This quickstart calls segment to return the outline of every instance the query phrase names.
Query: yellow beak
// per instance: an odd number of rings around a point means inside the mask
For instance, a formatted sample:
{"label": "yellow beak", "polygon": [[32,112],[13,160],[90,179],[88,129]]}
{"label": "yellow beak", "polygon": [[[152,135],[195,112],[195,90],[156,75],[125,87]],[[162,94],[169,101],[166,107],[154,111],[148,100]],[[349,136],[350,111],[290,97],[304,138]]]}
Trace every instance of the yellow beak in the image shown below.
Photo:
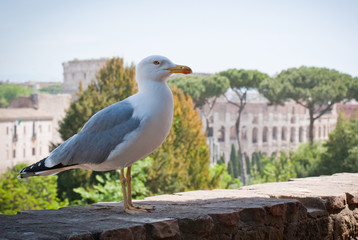
{"label": "yellow beak", "polygon": [[187,74],[191,74],[192,72],[191,68],[187,67],[189,66],[180,65],[176,65],[176,67],[169,68],[166,70],[168,70],[172,73],[178,73]]}

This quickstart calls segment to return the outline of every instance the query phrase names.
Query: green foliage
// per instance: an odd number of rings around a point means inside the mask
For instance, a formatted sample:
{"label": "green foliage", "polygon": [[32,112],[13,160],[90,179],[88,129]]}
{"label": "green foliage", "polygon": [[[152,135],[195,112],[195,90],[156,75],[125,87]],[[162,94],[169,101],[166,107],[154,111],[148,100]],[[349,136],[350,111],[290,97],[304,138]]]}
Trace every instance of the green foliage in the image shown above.
{"label": "green foliage", "polygon": [[245,88],[243,89],[257,88],[264,79],[268,78],[268,74],[262,73],[256,70],[233,69],[230,69],[219,73],[219,75],[225,77],[229,80],[230,86],[233,89],[240,89]]}
{"label": "green foliage", "polygon": [[30,96],[33,91],[32,89],[25,87],[13,84],[0,84],[0,107],[2,108],[6,108],[11,101],[12,100],[20,96],[26,96],[24,97]]}
{"label": "green foliage", "polygon": [[[123,200],[123,196],[120,179],[120,170],[114,170],[115,174],[111,174],[107,171],[104,176],[96,175],[96,177],[98,184],[93,185],[85,188],[81,187],[73,189],[76,193],[80,194],[81,200],[76,202],[77,204],[84,205],[91,204],[97,202],[117,202]],[[149,192],[145,184],[146,179],[147,175],[148,169],[153,163],[153,159],[148,157],[144,159],[133,164],[131,174],[132,172],[132,195],[134,199],[142,199],[147,196]]]}
{"label": "green foliage", "polygon": [[341,73],[335,70],[325,68],[307,67],[303,67],[297,68],[292,68],[283,71],[275,77],[267,79],[260,84],[260,92],[269,100],[271,104],[283,104],[286,100],[291,99],[308,109],[310,117],[310,130],[309,128],[310,143],[313,144],[313,129],[314,121],[319,118],[325,113],[331,110],[334,104],[340,102],[345,99],[352,97],[348,90],[354,80],[350,75]]}
{"label": "green foliage", "polygon": [[339,172],[358,172],[358,118],[346,118],[342,115],[339,116],[335,130],[330,133],[328,141],[324,145],[326,151],[322,155],[321,161],[319,164],[320,170],[320,174],[331,174]]}
{"label": "green foliage", "polygon": [[209,175],[212,182],[211,185],[212,185],[216,184],[216,188],[223,189],[235,189],[239,188],[242,184],[238,178],[234,178],[229,174],[227,170],[227,166],[224,164],[217,164],[213,167],[209,167]]}
{"label": "green foliage", "polygon": [[78,193],[73,191],[73,189],[81,187],[83,188],[87,188],[94,184],[93,177],[96,181],[96,177],[91,175],[96,175],[96,173],[88,170],[80,169],[73,169],[75,170],[65,171],[58,174],[57,185],[58,195],[62,201],[63,200],[67,199],[68,200],[70,204],[74,204],[76,201],[81,199],[81,195]]}
{"label": "green foliage", "polygon": [[254,166],[256,170],[260,172],[262,171],[262,163],[261,161],[264,156],[261,152],[254,152],[252,155],[251,163],[248,157],[246,157],[246,161],[248,168],[247,166],[248,173],[251,173],[251,170]]}
{"label": "green foliage", "polygon": [[15,214],[19,211],[26,210],[57,209],[68,205],[67,201],[62,202],[57,198],[56,189],[57,185],[56,182],[57,176],[18,179],[17,176],[19,171],[27,165],[24,164],[18,164],[11,170],[9,170],[2,174],[0,178],[0,214]]}
{"label": "green foliage", "polygon": [[219,164],[225,164],[225,157],[226,156],[222,155],[221,156],[217,162],[217,164],[221,165]]}
{"label": "green foliage", "polygon": [[236,150],[234,145],[232,143],[230,157],[229,163],[228,172],[233,178],[239,178],[241,175],[241,158]]}
{"label": "green foliage", "polygon": [[[308,107],[315,104],[319,106],[334,102],[342,101],[347,95],[348,88],[352,79],[350,75],[341,73],[335,70],[325,68],[307,67],[303,67],[297,68],[292,68],[283,71],[274,78],[268,79],[261,85],[262,90],[266,97],[273,103],[281,103],[288,99],[292,99],[299,103]],[[281,97],[275,101],[271,101],[273,92]],[[319,113],[323,109],[318,109],[314,111]],[[277,90],[273,89],[273,86],[279,87]]]}
{"label": "green foliage", "polygon": [[46,87],[40,89],[41,94],[42,93],[57,94],[62,93],[63,87],[64,86],[60,83],[58,84]]}
{"label": "green foliage", "polygon": [[218,75],[204,76],[198,76],[192,75],[186,76],[182,75],[178,75],[169,81],[170,86],[175,86],[186,94],[189,94],[193,100],[194,104],[195,104],[195,108],[199,108],[206,104],[210,98],[214,97],[218,97],[225,93],[229,87],[229,82],[227,78]]}
{"label": "green foliage", "polygon": [[202,123],[193,105],[192,99],[176,88],[172,89],[174,98],[174,114],[173,125],[166,140],[151,156],[154,160],[153,166],[149,169],[149,173],[147,181],[148,186],[152,194],[157,194],[170,193],[190,190],[215,188],[220,182],[211,180],[209,174],[209,163],[210,163],[208,146],[206,144],[206,138],[202,131]]}
{"label": "green foliage", "polygon": [[348,89],[348,99],[356,99],[354,100],[358,101],[358,77],[354,77],[356,78],[353,78]]}
{"label": "green foliage", "polygon": [[0,108],[6,108],[7,107],[9,103],[8,102],[4,97],[0,96]]}
{"label": "green foliage", "polygon": [[320,174],[320,168],[319,163],[322,155],[325,150],[325,149],[321,143],[315,143],[311,145],[312,144],[306,143],[302,143],[296,150],[292,152],[290,158],[295,167],[295,171],[297,175],[297,177],[301,178],[311,176],[316,176]]}
{"label": "green foliage", "polygon": [[260,159],[261,163],[262,171],[259,172],[257,169],[257,165],[252,166],[251,173],[251,179],[252,177],[251,184],[270,182],[286,181],[291,178],[295,178],[297,176],[295,171],[295,167],[290,158],[283,152],[278,156],[268,157],[265,155]]}

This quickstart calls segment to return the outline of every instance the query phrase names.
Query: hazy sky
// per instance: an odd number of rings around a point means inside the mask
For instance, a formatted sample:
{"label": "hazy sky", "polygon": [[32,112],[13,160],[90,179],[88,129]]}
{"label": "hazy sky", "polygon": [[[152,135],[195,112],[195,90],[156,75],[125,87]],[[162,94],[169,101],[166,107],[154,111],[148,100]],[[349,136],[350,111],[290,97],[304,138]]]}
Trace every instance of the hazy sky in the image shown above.
{"label": "hazy sky", "polygon": [[213,73],[231,68],[257,69],[272,75],[290,67],[298,67],[302,65],[332,68],[358,77],[358,0],[297,0],[283,1],[259,0],[243,1],[210,0],[200,1],[191,0],[185,1],[129,1],[51,0],[21,0],[2,1],[0,3],[0,80],[23,81],[31,80],[42,81],[63,81],[62,63],[75,59],[87,59],[105,57],[123,57],[128,64],[137,63],[143,58],[149,55],[158,54],[167,56],[175,63],[188,65],[196,72],[206,72]]}

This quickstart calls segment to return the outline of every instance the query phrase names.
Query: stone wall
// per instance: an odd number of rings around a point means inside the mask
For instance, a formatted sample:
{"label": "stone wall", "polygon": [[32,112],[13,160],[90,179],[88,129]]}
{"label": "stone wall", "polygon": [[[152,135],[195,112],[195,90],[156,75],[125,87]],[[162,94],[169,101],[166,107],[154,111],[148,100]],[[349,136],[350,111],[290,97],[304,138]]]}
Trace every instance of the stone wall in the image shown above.
{"label": "stone wall", "polygon": [[345,173],[331,176],[325,176],[300,179],[294,179],[288,182],[252,185],[235,190],[224,190],[196,191],[150,197],[141,201],[136,201],[137,204],[153,205],[157,208],[149,213],[134,215],[125,214],[120,203],[100,203],[87,207],[69,207],[58,210],[30,211],[24,211],[12,216],[6,215],[0,215],[0,239],[128,239],[245,239],[358,239],[358,174],[352,174]]}

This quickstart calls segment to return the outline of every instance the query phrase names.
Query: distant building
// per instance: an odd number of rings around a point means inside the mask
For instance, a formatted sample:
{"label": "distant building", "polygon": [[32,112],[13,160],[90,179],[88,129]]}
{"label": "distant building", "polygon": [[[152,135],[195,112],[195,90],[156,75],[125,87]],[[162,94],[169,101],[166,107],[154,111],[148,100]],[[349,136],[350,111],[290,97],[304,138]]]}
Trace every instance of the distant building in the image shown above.
{"label": "distant building", "polygon": [[36,90],[48,87],[55,86],[61,84],[61,82],[43,82],[31,81],[27,81],[25,82],[17,83],[16,85],[24,86],[25,87],[32,88]]}
{"label": "distant building", "polygon": [[0,173],[1,173],[11,168],[15,165],[22,162],[33,163],[49,155],[49,146],[52,139],[52,131],[53,133],[52,123],[53,117],[43,111],[30,108],[16,108],[12,109],[0,109]]}
{"label": "distant building", "polygon": [[358,116],[358,104],[357,102],[351,103],[341,104],[337,104],[337,109],[338,111],[342,111],[346,116]]}
{"label": "distant building", "polygon": [[[251,158],[253,153],[258,152],[264,153],[270,156],[281,150],[286,151],[297,148],[300,144],[309,140],[308,136],[309,130],[309,118],[308,111],[303,107],[293,102],[288,102],[283,106],[268,106],[266,101],[260,94],[249,94],[247,104],[241,116],[240,133],[242,153]],[[238,151],[238,147],[235,128],[237,114],[237,108],[231,104],[227,103],[226,98],[222,97],[217,100],[212,115],[209,120],[209,131],[207,139],[210,149],[211,162],[215,163],[223,154],[227,163],[229,160],[232,143]],[[335,128],[337,120],[337,113],[335,108],[334,110],[323,115],[322,117],[315,121],[314,130],[315,139],[319,139],[323,140],[328,139],[328,133]],[[203,118],[203,123],[205,127],[206,123]]]}
{"label": "distant building", "polygon": [[58,131],[59,129],[59,121],[65,117],[66,111],[70,106],[71,102],[71,95],[67,94],[45,94],[40,93],[36,94],[33,94],[29,97],[19,97],[11,101],[8,108],[28,108],[37,109],[42,111],[46,113],[52,117],[52,126],[53,128],[52,133],[52,137],[51,141],[56,144],[63,142]]}
{"label": "distant building", "polygon": [[63,82],[63,93],[71,94],[72,98],[76,100],[76,92],[78,92],[81,84],[83,89],[87,89],[87,88],[91,81],[96,79],[96,75],[97,71],[101,69],[106,63],[108,59],[104,58],[99,59],[81,60],[76,59],[72,61],[65,62],[61,65],[63,65],[64,84]]}

